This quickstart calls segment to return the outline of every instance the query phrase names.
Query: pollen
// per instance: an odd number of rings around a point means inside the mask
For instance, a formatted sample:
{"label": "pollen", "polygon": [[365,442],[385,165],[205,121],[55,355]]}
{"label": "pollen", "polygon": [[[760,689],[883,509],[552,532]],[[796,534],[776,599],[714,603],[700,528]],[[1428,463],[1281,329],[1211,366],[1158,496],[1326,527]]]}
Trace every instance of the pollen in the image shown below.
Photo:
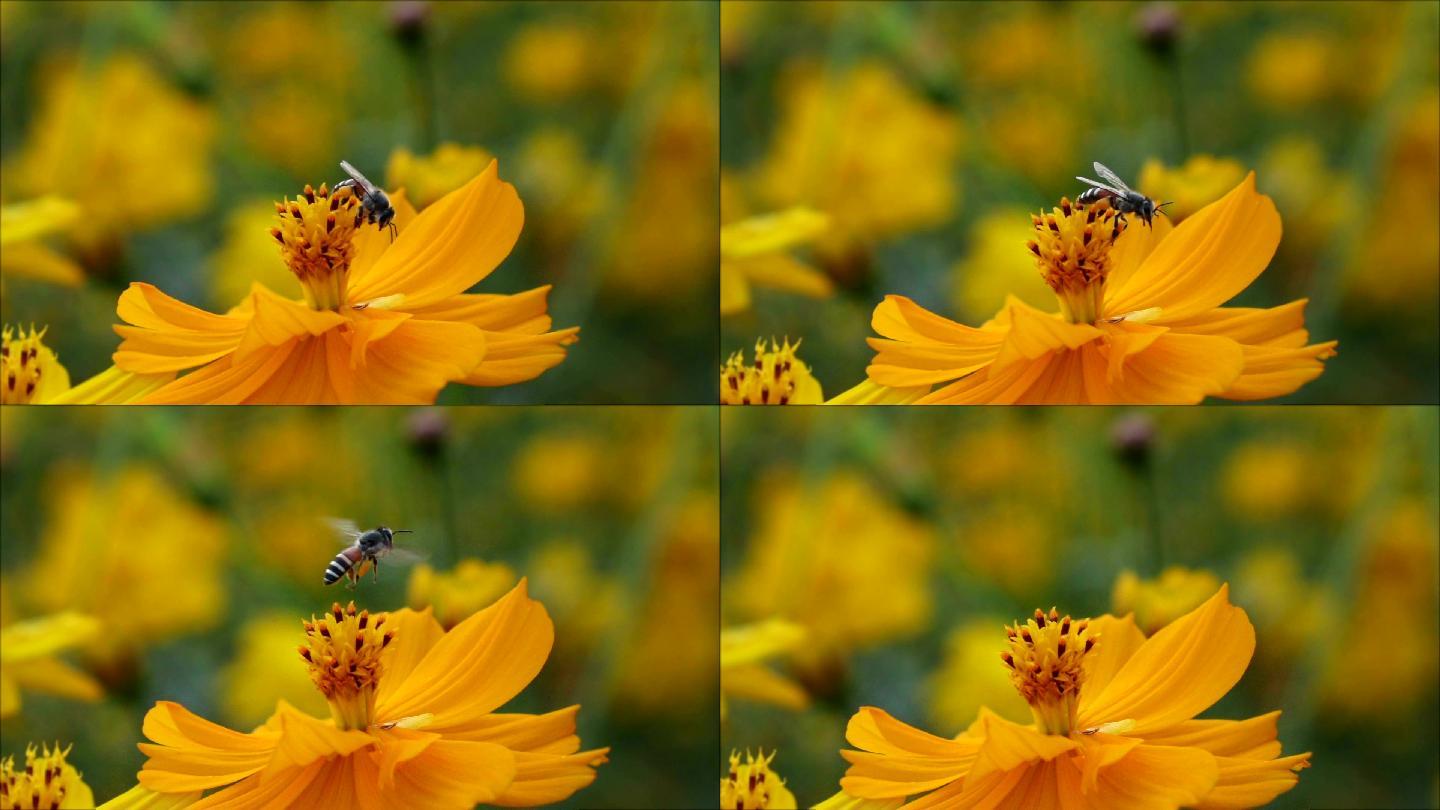
{"label": "pollen", "polygon": [[279,245],[283,260],[301,282],[307,303],[316,310],[339,310],[345,303],[349,268],[356,251],[355,241],[358,200],[349,186],[333,191],[322,183],[318,190],[307,184],[300,196],[275,203],[278,225],[269,231]]}
{"label": "pollen", "polygon": [[66,759],[71,749],[45,746],[38,750],[32,745],[27,745],[25,753],[25,765],[23,769],[16,768],[13,756],[0,760],[0,808],[44,808],[79,807],[88,805],[91,796],[79,773]]}
{"label": "pollen", "polygon": [[[729,760],[729,771],[721,783],[721,797],[720,806],[725,810],[763,810],[771,806],[779,792],[789,797],[788,790],[784,788],[784,783],[769,766],[776,752],[765,757],[762,750],[758,756],[752,755],[747,750],[743,762],[738,752],[732,751]],[[787,801],[786,806],[795,806]]]}
{"label": "pollen", "polygon": [[298,649],[300,655],[308,664],[311,680],[327,699],[338,727],[345,729],[362,729],[369,726],[374,704],[374,692],[382,673],[381,652],[394,639],[394,631],[385,627],[386,614],[372,614],[367,610],[357,611],[352,601],[345,608],[335,603],[329,612],[304,623],[306,641]]}
{"label": "pollen", "polygon": [[1026,243],[1044,279],[1059,299],[1063,315],[1072,323],[1093,323],[1099,316],[1104,286],[1112,264],[1111,250],[1127,225],[1105,198],[1088,205],[1071,202],[1068,198],[1062,198],[1059,206],[1046,213],[1030,215],[1036,236]]}
{"label": "pollen", "polygon": [[1009,670],[1012,683],[1030,706],[1037,722],[1045,733],[1067,735],[1073,729],[1079,693],[1084,681],[1083,658],[1094,649],[1099,635],[1090,630],[1090,622],[1086,619],[1076,621],[1067,615],[1063,617],[1053,608],[1047,613],[1037,609],[1033,617],[1025,622],[1006,627],[1009,648],[999,656]]}
{"label": "pollen", "polygon": [[13,329],[7,325],[0,334],[0,404],[28,404],[35,400],[45,374],[59,374],[64,370],[59,368],[54,353],[41,343],[46,329],[37,332],[33,326],[26,330]]}
{"label": "pollen", "polygon": [[731,355],[721,370],[720,391],[721,403],[729,405],[786,405],[792,402],[800,385],[811,380],[809,369],[797,356],[799,342],[791,344],[787,338],[782,345],[771,339],[768,350],[763,339],[757,340],[753,364],[746,365],[743,352],[738,351]]}

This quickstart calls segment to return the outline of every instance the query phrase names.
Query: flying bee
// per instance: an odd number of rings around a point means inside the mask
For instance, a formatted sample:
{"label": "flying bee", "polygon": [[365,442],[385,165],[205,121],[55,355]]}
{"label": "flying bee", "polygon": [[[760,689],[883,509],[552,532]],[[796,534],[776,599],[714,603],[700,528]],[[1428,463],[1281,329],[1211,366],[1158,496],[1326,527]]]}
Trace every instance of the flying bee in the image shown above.
{"label": "flying bee", "polygon": [[392,242],[399,231],[392,221],[396,213],[387,194],[373,184],[358,170],[346,161],[342,160],[339,165],[349,175],[349,179],[343,180],[335,185],[335,190],[349,186],[361,201],[361,207],[356,216],[355,224],[358,228],[363,220],[389,230]]}
{"label": "flying bee", "polygon": [[1077,176],[1077,179],[1092,186],[1082,192],[1077,198],[1078,203],[1086,205],[1095,203],[1102,199],[1109,199],[1111,205],[1118,213],[1122,220],[1126,214],[1135,213],[1150,227],[1154,213],[1164,213],[1161,209],[1170,202],[1158,204],[1152,199],[1132,189],[1111,170],[1099,162],[1095,162],[1093,166],[1096,172],[1105,182],[1101,182]]}
{"label": "flying bee", "polygon": [[369,530],[360,530],[352,520],[328,519],[330,526],[346,547],[334,557],[326,567],[323,580],[325,585],[333,584],[344,576],[348,581],[348,587],[353,588],[367,570],[373,570],[377,579],[380,558],[393,557],[396,562],[405,563],[419,560],[420,556],[405,549],[394,548],[394,535],[401,533],[411,533],[411,530],[389,528],[383,525]]}

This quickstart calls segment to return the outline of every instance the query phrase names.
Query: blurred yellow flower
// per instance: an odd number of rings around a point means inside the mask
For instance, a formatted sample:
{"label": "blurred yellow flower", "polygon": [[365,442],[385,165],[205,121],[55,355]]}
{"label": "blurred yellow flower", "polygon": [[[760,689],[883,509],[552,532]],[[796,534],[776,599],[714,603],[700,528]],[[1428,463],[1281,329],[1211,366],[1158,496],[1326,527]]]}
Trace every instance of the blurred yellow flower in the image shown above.
{"label": "blurred yellow flower", "polygon": [[560,255],[566,255],[567,247],[611,203],[612,183],[607,172],[592,164],[587,157],[585,144],[576,132],[566,128],[553,126],[538,128],[528,133],[516,152],[517,172],[516,184],[523,188],[537,213],[531,223],[542,246]]}
{"label": "blurred yellow flower", "polygon": [[67,611],[33,619],[0,625],[0,717],[11,717],[21,709],[21,690],[52,694],[71,699],[93,702],[102,698],[102,688],[93,678],[56,658],[58,653],[68,649],[87,648],[100,633],[101,623],[94,617],[71,611]]}
{"label": "blurred yellow flower", "polygon": [[1221,583],[1218,577],[1209,571],[1170,566],[1153,579],[1142,579],[1132,570],[1122,571],[1115,581],[1111,597],[1113,614],[1121,616],[1132,614],[1136,625],[1146,634],[1152,634],[1195,609],[1217,591]]}
{"label": "blurred yellow flower", "polygon": [[771,619],[760,622],[721,629],[720,649],[721,719],[725,719],[728,712],[728,698],[733,697],[762,702],[793,710],[803,710],[809,703],[809,697],[800,685],[763,665],[768,660],[793,653],[802,646],[806,638],[805,628],[792,622],[778,619]]}
{"label": "blurred yellow flower", "polygon": [[180,92],[140,57],[123,53],[112,56],[93,70],[74,60],[45,66],[38,107],[21,148],[5,166],[6,191],[22,198],[56,194],[74,200],[83,210],[71,233],[86,252],[98,251],[123,234],[199,213],[214,195],[210,156],[216,128],[213,110]]}
{"label": "blurred yellow flower", "polygon": [[943,660],[927,680],[928,714],[934,726],[944,730],[946,734],[967,727],[983,707],[1008,720],[1024,723],[1030,716],[1028,705],[1017,695],[1004,667],[997,665],[996,627],[1003,625],[1003,620],[988,615],[969,619],[952,630],[945,640]]}
{"label": "blurred yellow flower", "polygon": [[46,246],[42,241],[48,236],[68,232],[80,218],[80,207],[73,201],[59,196],[49,195],[24,202],[0,205],[0,281],[6,278],[27,277],[69,286],[79,285],[84,277],[82,268],[72,260]]}
{"label": "blurred yellow flower", "polygon": [[1077,140],[1070,138],[1055,138],[1055,132],[1074,132],[1085,124],[1072,106],[1055,103],[1054,91],[1049,85],[1051,76],[1065,71],[1051,71],[1044,80],[1046,91],[1041,93],[1029,88],[997,97],[993,105],[976,124],[975,140],[982,148],[993,151],[997,163],[1011,168],[1035,184],[1050,183],[1057,176],[1073,175],[1072,169],[1077,163]]}
{"label": "blurred yellow flower", "polygon": [[512,588],[519,579],[518,574],[509,566],[503,563],[488,563],[472,558],[461,559],[449,572],[438,571],[428,564],[418,564],[409,577],[407,588],[407,605],[416,610],[431,608],[436,619],[447,630],[456,626],[475,613],[494,602]]}
{"label": "blurred yellow flower", "polygon": [[611,455],[600,436],[580,433],[541,433],[529,439],[519,450],[512,464],[511,480],[516,492],[526,504],[541,511],[574,509],[591,502],[609,485],[613,469],[610,465]]}
{"label": "blurred yellow flower", "polygon": [[781,345],[772,338],[768,350],[763,339],[757,340],[753,364],[745,364],[743,351],[734,352],[720,370],[720,403],[727,405],[820,405],[824,400],[820,384],[812,375],[807,365],[797,357],[799,343],[791,344],[787,338]]}
{"label": "blurred yellow flower", "polygon": [[314,688],[305,670],[294,663],[297,633],[295,617],[268,611],[249,619],[240,627],[233,657],[218,673],[219,708],[227,723],[242,728],[253,728],[261,724],[274,712],[277,700],[282,700],[309,714],[323,714],[326,710],[325,700]]}
{"label": "blurred yellow flower", "polygon": [[299,650],[314,684],[330,705],[331,719],[319,720],[280,700],[269,720],[251,733],[240,733],[200,718],[176,702],[160,701],[147,713],[143,731],[152,742],[139,745],[147,759],[137,778],[142,787],[162,795],[214,789],[211,800],[300,807],[324,806],[469,807],[477,803],[530,806],[561,801],[592,782],[609,749],[582,751],[574,728],[579,705],[540,715],[495,713],[533,680],[548,659],[555,630],[542,605],[528,597],[523,580],[505,597],[446,633],[427,612],[405,610],[376,614],[334,604],[330,612],[304,623],[305,639]]}
{"label": "blurred yellow flower", "polygon": [[19,332],[6,324],[0,332],[0,405],[43,403],[69,390],[70,382],[68,373],[53,350],[44,345],[42,338],[47,330],[43,328],[37,332],[33,326]]}
{"label": "blurred yellow flower", "polygon": [[191,503],[149,467],[132,465],[107,476],[68,468],[57,469],[48,485],[49,505],[39,553],[18,578],[25,598],[37,609],[47,611],[77,610],[91,613],[103,622],[101,636],[85,648],[88,655],[105,662],[131,654],[141,647],[214,625],[225,608],[225,587],[221,574],[226,544],[225,528],[214,516]]}
{"label": "blurred yellow flower", "polygon": [[918,632],[929,621],[933,607],[929,582],[936,543],[932,530],[889,501],[867,479],[845,469],[811,485],[783,473],[765,479],[757,491],[757,519],[740,568],[725,591],[739,613],[758,619],[777,617],[806,626],[811,638],[796,654],[798,662],[807,667],[819,664],[831,656]]}
{"label": "blurred yellow flower", "polygon": [[1246,605],[1262,642],[1257,655],[1273,666],[1294,666],[1306,648],[1340,624],[1334,601],[1325,589],[1308,581],[1304,576],[1300,561],[1294,553],[1279,547],[1259,547],[1246,552],[1237,563],[1233,583],[1238,600]]}
{"label": "blurred yellow flower", "polygon": [[289,269],[276,248],[275,240],[268,232],[275,222],[274,201],[256,198],[235,205],[226,215],[223,228],[224,234],[220,247],[207,258],[210,269],[209,300],[215,308],[228,308],[234,301],[246,299],[253,285],[257,283],[288,298],[300,297],[302,290],[299,281]]}
{"label": "blurred yellow flower", "polygon": [[720,311],[722,315],[731,315],[750,309],[752,286],[767,287],[815,298],[825,297],[833,293],[833,284],[824,273],[800,262],[787,253],[790,248],[813,240],[829,227],[828,217],[803,206],[764,216],[753,217],[720,227]]}
{"label": "blurred yellow flower", "polygon": [[1244,180],[1246,173],[1244,168],[1237,160],[1206,155],[1192,155],[1181,167],[1170,168],[1155,158],[1148,159],[1140,171],[1138,190],[1157,201],[1172,203],[1163,212],[1172,222],[1178,224],[1204,207],[1218,200]]}
{"label": "blurred yellow flower", "polygon": [[767,159],[756,170],[757,191],[769,207],[781,209],[802,204],[829,214],[834,224],[818,247],[827,254],[838,257],[868,243],[943,223],[952,215],[959,194],[953,180],[960,137],[959,120],[910,89],[888,66],[866,61],[834,80],[815,68],[798,69],[783,77],[780,87],[780,117]]}
{"label": "blurred yellow flower", "polygon": [[1032,255],[1016,248],[1027,241],[1032,233],[1026,212],[1017,208],[1003,207],[989,210],[969,230],[969,247],[965,256],[953,265],[955,306],[960,314],[969,319],[981,319],[1000,309],[1011,295],[1032,306],[1041,307],[1054,300],[1053,294],[1036,268]]}
{"label": "blurred yellow flower", "polygon": [[19,810],[23,808],[45,808],[49,810],[86,810],[95,806],[92,791],[83,780],[81,775],[66,759],[73,747],[60,748],[43,745],[38,751],[34,745],[26,744],[24,769],[16,767],[13,755],[0,760],[0,808]]}
{"label": "blurred yellow flower", "polygon": [[[1330,712],[1368,722],[1410,722],[1415,707],[1434,697],[1440,665],[1440,651],[1437,647],[1437,582],[1440,560],[1436,542],[1440,532],[1433,501],[1428,496],[1403,498],[1382,512],[1365,530],[1366,546],[1355,569],[1356,587],[1342,627],[1327,630],[1335,639],[1321,684],[1321,700]],[[1406,632],[1376,633],[1375,627],[1406,628]]]}
{"label": "blurred yellow flower", "polygon": [[[236,488],[258,496],[256,500],[272,501],[284,495],[308,495],[311,500],[294,516],[305,517],[304,509],[320,502],[343,502],[344,494],[368,490],[366,457],[359,447],[346,440],[343,424],[319,409],[291,409],[270,411],[242,427],[242,439],[230,447]],[[308,517],[313,520],[317,515],[312,510]]]}
{"label": "blurred yellow flower", "polygon": [[1313,446],[1299,442],[1280,439],[1247,441],[1232,450],[1220,473],[1220,492],[1226,506],[1234,514],[1256,521],[1277,520],[1296,514],[1327,496],[1324,488],[1318,486],[1317,474],[1323,473],[1324,464]]}
{"label": "blurred yellow flower", "polygon": [[1127,227],[1105,201],[1085,207],[1064,199],[1052,212],[1031,216],[1035,234],[1028,246],[1059,303],[1060,313],[1047,313],[1012,298],[996,317],[976,329],[941,317],[903,296],[890,295],[875,308],[871,325],[881,337],[869,339],[876,354],[866,373],[874,383],[894,387],[942,384],[919,402],[929,404],[1145,403],[1150,404],[1195,404],[1207,397],[1256,400],[1291,393],[1323,372],[1323,360],[1335,354],[1335,341],[1307,346],[1302,299],[1273,309],[1222,307],[1263,272],[1280,240],[1280,220],[1270,199],[1256,192],[1253,172],[1230,193],[1176,227],[1160,216],[1149,226]]}
{"label": "blurred yellow flower", "polygon": [[564,538],[546,542],[534,551],[525,567],[532,582],[534,591],[544,602],[558,621],[571,629],[571,633],[557,641],[557,654],[564,656],[588,651],[603,642],[606,631],[614,627],[621,617],[626,598],[625,589],[614,579],[596,570],[590,549],[580,541]]}
{"label": "blurred yellow flower", "polygon": [[501,68],[506,85],[528,100],[545,103],[561,101],[595,82],[602,72],[595,63],[597,55],[591,32],[579,25],[546,22],[528,25],[515,34],[507,44],[501,59]]}
{"label": "blurred yellow flower", "polygon": [[479,147],[464,146],[451,142],[441,143],[429,156],[417,156],[406,147],[399,147],[392,152],[386,168],[386,187],[401,190],[417,209],[423,210],[446,195],[460,188],[483,171],[493,159],[489,152]]}
{"label": "blurred yellow flower", "polygon": [[360,221],[356,196],[347,188],[332,195],[324,185],[276,207],[279,226],[270,231],[291,271],[302,281],[304,301],[288,300],[257,283],[247,300],[220,316],[177,301],[149,283],[133,283],[120,297],[116,312],[127,324],[115,327],[124,340],[114,357],[120,369],[136,373],[189,372],[143,398],[143,404],[218,404],[431,403],[448,382],[487,386],[509,385],[531,379],[565,360],[565,347],[577,340],[578,327],[551,332],[545,302],[548,286],[513,295],[473,294],[464,292],[492,272],[513,247],[523,223],[523,209],[513,187],[500,180],[493,160],[482,174],[418,215],[401,194],[392,198],[399,235],[392,244],[386,231]]}
{"label": "blurred yellow flower", "polygon": [[634,622],[635,628],[618,663],[617,696],[628,710],[646,714],[675,714],[690,710],[708,713],[713,720],[716,679],[719,668],[716,639],[719,572],[718,503],[714,491],[693,493],[680,506],[656,548]]}
{"label": "blurred yellow flower", "polygon": [[1285,108],[1302,107],[1333,95],[1347,79],[1337,67],[1342,63],[1346,45],[1326,31],[1280,31],[1266,34],[1257,42],[1246,63],[1245,70],[1248,87],[1260,103]]}
{"label": "blurred yellow flower", "polygon": [[994,585],[1013,595],[1026,596],[1048,588],[1055,575],[1055,568],[1051,561],[1057,552],[1056,534],[1051,517],[1034,503],[1005,498],[979,505],[966,516],[957,541],[960,553],[967,566]]}
{"label": "blurred yellow flower", "polygon": [[1008,643],[996,666],[1007,667],[1014,689],[1030,704],[1033,723],[1011,722],[984,708],[966,731],[953,739],[935,736],[901,722],[879,708],[863,707],[850,719],[845,737],[857,750],[842,751],[850,766],[841,782],[842,794],[859,799],[888,800],[910,797],[929,807],[1022,807],[1033,810],[1079,807],[1199,807],[1250,808],[1263,806],[1298,783],[1297,771],[1309,766],[1309,753],[1282,757],[1277,732],[1278,711],[1241,721],[1192,719],[1218,701],[1241,679],[1255,649],[1254,631],[1243,610],[1230,604],[1224,586],[1202,605],[1148,638],[1127,618],[1072,619],[1053,610],[1006,628]]}
{"label": "blurred yellow flower", "polygon": [[769,767],[777,752],[773,751],[766,757],[761,749],[756,757],[747,751],[743,763],[738,752],[732,751],[729,760],[729,771],[720,784],[720,807],[724,810],[794,810],[798,806],[795,798],[786,786],[784,780]]}
{"label": "blurred yellow flower", "polygon": [[[1353,180],[1347,174],[1329,169],[1324,149],[1316,139],[1306,135],[1289,135],[1278,138],[1269,144],[1259,158],[1257,172],[1265,178],[1267,191],[1273,196],[1286,224],[1286,232],[1290,237],[1283,242],[1280,251],[1310,256],[1318,254],[1340,224],[1358,216],[1360,207]],[[1366,286],[1393,289],[1395,285],[1388,282],[1383,285],[1370,284]],[[1386,263],[1388,280],[1393,280],[1392,265]],[[1365,245],[1375,244],[1372,238],[1366,238]],[[1420,235],[1411,233],[1412,239]]]}

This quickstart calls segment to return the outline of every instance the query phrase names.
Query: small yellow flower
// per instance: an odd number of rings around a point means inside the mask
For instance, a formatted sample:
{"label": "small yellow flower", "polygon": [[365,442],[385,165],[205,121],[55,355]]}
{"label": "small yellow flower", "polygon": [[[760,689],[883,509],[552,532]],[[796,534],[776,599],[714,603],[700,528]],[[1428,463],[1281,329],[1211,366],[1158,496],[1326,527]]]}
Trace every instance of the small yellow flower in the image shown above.
{"label": "small yellow flower", "polygon": [[245,299],[257,283],[288,298],[301,296],[301,286],[276,249],[275,240],[268,232],[275,222],[274,201],[258,198],[236,204],[226,216],[223,228],[224,236],[219,249],[209,257],[210,275],[209,301],[217,308],[228,308],[233,302]]}
{"label": "small yellow flower", "polygon": [[78,285],[84,277],[82,268],[72,260],[46,246],[42,240],[51,235],[68,232],[81,215],[80,208],[73,200],[51,195],[23,202],[0,206],[0,278],[27,277],[69,286]]}
{"label": "small yellow flower", "polygon": [[1249,88],[1260,102],[1284,108],[1294,108],[1314,103],[1335,93],[1347,80],[1342,71],[1336,69],[1347,46],[1328,32],[1308,31],[1304,32],[1279,32],[1268,34],[1259,41],[1250,55],[1245,68]]}
{"label": "small yellow flower", "polygon": [[234,657],[219,672],[220,711],[228,723],[241,728],[253,728],[262,723],[274,712],[277,700],[282,700],[307,713],[320,714],[326,711],[325,699],[315,690],[304,669],[295,666],[292,657],[296,641],[296,625],[293,616],[270,612],[249,619],[239,630]]}
{"label": "small yellow flower", "polygon": [[574,509],[593,501],[610,482],[612,454],[598,435],[547,433],[530,438],[517,453],[512,465],[511,478],[515,491],[525,503],[541,511]]}
{"label": "small yellow flower", "polygon": [[560,101],[598,80],[600,71],[595,71],[596,43],[592,39],[593,34],[584,27],[560,23],[526,25],[510,40],[501,58],[502,71],[507,84],[525,98],[540,102]]}
{"label": "small yellow flower", "polygon": [[1256,192],[1253,172],[1237,188],[1177,226],[1158,216],[1151,226],[1127,224],[1106,201],[1083,206],[1062,198],[1060,206],[1031,218],[1034,232],[1028,247],[1059,304],[1059,313],[1046,313],[1012,298],[996,317],[976,328],[942,318],[903,296],[890,295],[875,308],[871,325],[880,336],[869,341],[876,354],[866,373],[871,381],[888,387],[940,386],[919,401],[926,404],[1112,404],[1116,403],[1193,404],[1211,396],[1247,400],[1285,395],[1321,375],[1324,360],[1335,354],[1335,341],[1311,345],[1304,324],[1304,299],[1271,309],[1223,307],[1265,270],[1280,240],[1280,219],[1270,199]]}
{"label": "small yellow flower", "polygon": [[1250,442],[1239,445],[1225,461],[1220,473],[1220,489],[1225,505],[1235,514],[1253,520],[1261,521],[1281,519],[1315,503],[1317,497],[1324,497],[1316,476],[1324,465],[1312,446],[1299,442],[1276,439]]}
{"label": "small yellow flower", "polygon": [[80,774],[66,759],[73,747],[60,748],[44,745],[39,749],[26,744],[24,769],[17,768],[12,755],[0,760],[0,807],[6,810],[28,808],[51,810],[84,810],[95,807],[93,795]]}
{"label": "small yellow flower", "polygon": [[511,567],[502,563],[488,563],[472,558],[460,560],[449,573],[438,571],[428,564],[418,564],[410,575],[407,588],[407,603],[413,610],[431,608],[437,620],[446,629],[452,628],[501,597],[515,585],[520,578]]}
{"label": "small yellow flower", "polygon": [[799,711],[808,705],[809,697],[800,685],[764,666],[764,661],[792,653],[801,647],[806,637],[805,627],[778,618],[722,629],[720,641],[721,715],[723,720],[727,713],[727,698],[734,697],[767,703]]}
{"label": "small yellow flower", "polygon": [[479,147],[464,146],[451,142],[441,143],[429,156],[418,156],[405,147],[396,148],[391,154],[386,170],[386,187],[402,190],[417,209],[422,210],[463,186],[472,178],[480,174],[493,159],[489,152]]}
{"label": "small yellow flower", "polygon": [[84,249],[93,250],[124,234],[201,212],[215,191],[210,156],[216,130],[214,111],[180,92],[144,60],[132,54],[117,54],[93,69],[74,59],[45,68],[38,109],[21,148],[5,168],[6,188],[21,197],[58,194],[76,202],[83,213],[73,226],[73,236]]}
{"label": "small yellow flower", "polygon": [[945,642],[945,653],[940,665],[928,679],[929,715],[938,728],[949,730],[964,729],[984,706],[1007,720],[1022,722],[1030,717],[1029,707],[1016,693],[1004,668],[995,665],[995,628],[1004,623],[996,617],[972,617],[951,631]]}
{"label": "small yellow flower", "polygon": [[1172,203],[1165,210],[1165,214],[1172,222],[1177,224],[1223,196],[1242,182],[1246,173],[1244,168],[1237,160],[1206,155],[1192,155],[1181,167],[1171,168],[1156,159],[1147,160],[1139,175],[1139,190],[1156,201]]}
{"label": "small yellow flower", "polygon": [[314,685],[329,703],[331,718],[322,721],[279,701],[270,720],[250,733],[240,733],[200,718],[176,702],[160,701],[147,713],[143,731],[152,742],[139,744],[147,759],[137,778],[142,788],[168,796],[210,789],[212,801],[254,802],[258,805],[359,807],[368,805],[423,808],[470,807],[477,803],[530,806],[561,801],[592,782],[609,749],[582,751],[574,727],[579,705],[539,715],[495,713],[533,680],[548,658],[555,630],[543,606],[528,597],[523,579],[508,595],[446,633],[428,612],[405,610],[374,614],[335,604],[330,612],[304,623],[305,637],[299,651]]}
{"label": "small yellow flower", "polygon": [[88,646],[100,632],[101,623],[91,616],[69,611],[18,622],[0,628],[0,717],[10,717],[21,709],[21,689],[92,702],[100,699],[102,692],[100,685],[88,675],[71,667],[54,656],[62,650]]}
{"label": "small yellow flower", "polygon": [[762,749],[757,757],[747,751],[743,763],[738,752],[731,751],[728,774],[720,782],[720,807],[724,810],[793,810],[798,806],[795,798],[786,786],[784,781],[769,767],[777,752],[765,756]]}
{"label": "small yellow flower", "polygon": [[500,180],[493,160],[485,171],[420,214],[399,194],[392,196],[399,236],[392,244],[386,231],[356,220],[359,203],[349,188],[331,194],[325,185],[275,206],[279,225],[270,231],[289,269],[302,282],[303,302],[286,298],[257,283],[246,300],[221,316],[192,307],[145,283],[133,283],[120,297],[116,312],[127,324],[115,327],[124,340],[114,356],[119,369],[139,374],[190,371],[146,396],[143,404],[431,403],[448,382],[497,387],[532,379],[565,359],[565,347],[577,340],[578,327],[552,331],[546,309],[547,286],[514,295],[473,294],[464,292],[495,269],[517,242],[524,211],[513,187]]}
{"label": "small yellow flower", "polygon": [[1189,807],[1251,808],[1263,806],[1298,783],[1297,771],[1309,766],[1309,753],[1282,757],[1277,735],[1278,711],[1242,721],[1193,719],[1224,696],[1244,674],[1254,650],[1254,631],[1244,611],[1230,603],[1224,586],[1202,605],[1148,638],[1127,618],[1072,619],[1052,610],[1006,628],[1007,643],[996,665],[1007,668],[1016,691],[1030,704],[1033,723],[1014,723],[982,708],[976,721],[955,739],[935,736],[901,722],[879,708],[864,707],[851,718],[845,736],[858,749],[843,752],[850,765],[840,786],[848,798],[890,801],[914,796],[926,806],[988,806],[1051,810],[1074,807],[1139,807],[1167,810]]}
{"label": "small yellow flower", "polygon": [[815,298],[828,297],[833,291],[833,284],[825,274],[798,261],[786,253],[790,248],[813,240],[829,228],[829,219],[824,215],[801,206],[770,215],[754,217],[723,226],[720,232],[720,310],[722,315],[732,315],[750,308],[752,286],[767,287]]}
{"label": "small yellow flower", "polygon": [[777,343],[772,339],[767,350],[763,339],[757,340],[753,364],[745,364],[743,352],[734,352],[720,371],[720,403],[728,405],[810,405],[823,403],[823,395],[820,384],[811,374],[809,368],[797,355],[799,343],[791,344],[787,338],[783,344]]}
{"label": "small yellow flower", "polygon": [[70,381],[68,373],[54,352],[42,342],[46,329],[37,332],[32,325],[27,331],[17,331],[7,324],[0,333],[0,405],[42,403],[70,390]]}
{"label": "small yellow flower", "polygon": [[1032,235],[1027,214],[1019,208],[1008,207],[990,210],[972,226],[969,235],[970,247],[966,255],[955,263],[952,270],[955,288],[954,298],[958,312],[969,319],[982,319],[1001,308],[1011,295],[1032,306],[1044,306],[1053,300],[1053,294],[1036,270],[1032,255],[1015,249]]}
{"label": "small yellow flower", "polygon": [[1115,615],[1133,614],[1136,625],[1145,633],[1151,634],[1190,612],[1216,592],[1220,585],[1220,579],[1208,571],[1173,566],[1166,568],[1156,579],[1142,580],[1134,571],[1126,570],[1119,575],[1112,590],[1112,608]]}

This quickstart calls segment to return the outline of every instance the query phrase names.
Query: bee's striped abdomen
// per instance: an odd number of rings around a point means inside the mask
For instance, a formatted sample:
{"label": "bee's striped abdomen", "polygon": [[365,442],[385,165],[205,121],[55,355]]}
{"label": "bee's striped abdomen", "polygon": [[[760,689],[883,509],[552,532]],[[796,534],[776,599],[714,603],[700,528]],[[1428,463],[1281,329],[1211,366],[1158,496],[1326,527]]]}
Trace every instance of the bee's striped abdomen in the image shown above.
{"label": "bee's striped abdomen", "polygon": [[328,564],[324,574],[324,584],[329,585],[334,583],[346,574],[353,566],[355,561],[350,556],[352,552],[359,553],[357,548],[351,547],[337,554]]}
{"label": "bee's striped abdomen", "polygon": [[1090,187],[1081,192],[1077,198],[1077,202],[1084,205],[1087,205],[1095,203],[1102,199],[1115,197],[1114,193],[1107,189],[1095,187]]}

